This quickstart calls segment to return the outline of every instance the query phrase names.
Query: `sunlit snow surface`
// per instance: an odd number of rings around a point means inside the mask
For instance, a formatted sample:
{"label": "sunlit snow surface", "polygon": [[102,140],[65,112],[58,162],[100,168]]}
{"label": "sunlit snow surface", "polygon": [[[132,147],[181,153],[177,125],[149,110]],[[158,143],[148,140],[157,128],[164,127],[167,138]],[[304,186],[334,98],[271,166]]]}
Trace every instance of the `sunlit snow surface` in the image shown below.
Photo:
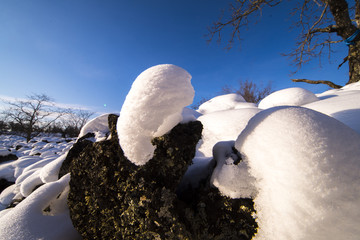
{"label": "sunlit snow surface", "polygon": [[[27,143],[23,137],[2,135],[0,137],[0,145],[19,157],[17,160],[5,162],[0,165],[0,178],[16,183],[4,190],[0,195],[0,240],[16,239],[20,240],[43,239],[80,239],[79,235],[74,228],[70,219],[67,203],[68,183],[70,177],[68,174],[58,181],[58,174],[62,163],[66,156],[67,152],[74,142],[74,138],[70,143],[59,137],[38,137]],[[13,200],[19,200],[25,197],[25,199],[13,208],[6,209]],[[19,149],[16,150],[17,145]]]}
{"label": "sunlit snow surface", "polygon": [[[270,109],[254,114],[252,109],[243,109],[243,114],[236,116],[235,110],[220,109],[216,105],[216,110],[203,115],[198,118],[204,124],[203,141],[199,143],[198,156],[208,156],[210,147],[214,145],[213,156],[217,161],[217,165],[212,175],[211,184],[219,189],[222,194],[231,197],[254,197],[260,233],[256,235],[256,239],[359,239],[360,233],[358,226],[360,222],[360,121],[360,84],[356,83],[343,88],[315,95],[299,88],[280,91],[263,100]],[[223,138],[228,142],[216,143],[216,139],[223,137],[233,131],[240,135],[232,140],[237,140],[235,145],[244,159],[237,166],[233,163],[230,138]],[[244,117],[251,114],[255,116],[244,124]],[[270,108],[279,105],[284,107]],[[197,165],[195,161],[192,171]]]}
{"label": "sunlit snow surface", "polygon": [[238,94],[234,93],[230,93],[232,94],[227,94],[218,96],[211,99],[200,105],[198,111],[203,114],[207,114],[213,112],[236,109],[247,108],[256,107],[255,104],[246,102],[242,96]]}
{"label": "sunlit snow surface", "polygon": [[101,141],[106,139],[110,131],[108,125],[108,120],[109,114],[103,114],[87,122],[81,130],[78,137],[79,139],[88,133],[95,133],[95,138],[89,140],[97,141]]}
{"label": "sunlit snow surface", "polygon": [[262,111],[252,119],[237,140],[235,146],[244,157],[244,164],[249,165],[251,175],[255,177],[258,194],[255,198],[255,204],[260,228],[257,239],[358,239],[360,232],[359,224],[360,218],[360,135],[347,126],[335,119],[318,112],[306,108],[294,107],[278,107]]}
{"label": "sunlit snow surface", "polygon": [[152,158],[155,148],[151,143],[151,139],[155,137],[161,136],[166,133],[183,120],[182,117],[183,108],[191,104],[194,97],[194,90],[191,84],[191,75],[185,70],[177,66],[169,64],[164,64],[152,67],[146,70],[139,75],[134,82],[126,98],[121,110],[117,125],[117,129],[119,137],[119,141],[126,157],[136,165],[143,165]]}
{"label": "sunlit snow surface", "polygon": [[292,88],[289,88],[277,91],[272,93],[266,97],[262,100],[260,102],[258,106],[262,109],[265,109],[277,106],[300,106],[309,103],[314,102],[319,100],[317,96],[313,93],[308,90],[302,88],[296,87]]}
{"label": "sunlit snow surface", "polygon": [[[161,65],[140,74],[138,83],[134,83],[128,102],[121,112],[118,128],[122,133],[118,136],[125,141],[124,146],[129,147],[138,165],[145,164],[152,153],[154,147],[149,145],[151,138],[165,133],[178,123],[196,120],[201,121],[204,127],[203,136],[197,147],[196,156],[182,181],[183,188],[189,185],[196,187],[201,180],[210,178],[210,184],[219,189],[222,194],[233,198],[250,197],[254,198],[256,211],[256,219],[259,224],[257,239],[275,240],[326,239],[360,239],[360,205],[360,83],[351,84],[341,89],[329,91],[316,95],[300,89],[289,89],[267,98],[268,107],[259,108],[255,105],[244,102],[242,98],[236,95],[225,95],[217,97],[202,105],[198,112],[184,107],[190,104],[194,93],[190,83],[190,76],[184,69],[171,65]],[[17,239],[81,239],[72,226],[66,202],[69,174],[58,179],[59,169],[75,139],[71,143],[56,137],[42,137],[33,142],[27,143],[21,137],[0,135],[0,156],[10,153],[18,155],[18,160],[0,163],[0,178],[15,182],[0,194],[0,240]],[[83,129],[81,135],[91,132],[95,133],[94,141],[100,141],[108,137],[107,115],[103,115],[89,122]],[[6,209],[12,201],[26,197],[23,201],[14,207]],[[144,154],[145,147],[149,150]],[[14,149],[21,145],[19,150]]]}

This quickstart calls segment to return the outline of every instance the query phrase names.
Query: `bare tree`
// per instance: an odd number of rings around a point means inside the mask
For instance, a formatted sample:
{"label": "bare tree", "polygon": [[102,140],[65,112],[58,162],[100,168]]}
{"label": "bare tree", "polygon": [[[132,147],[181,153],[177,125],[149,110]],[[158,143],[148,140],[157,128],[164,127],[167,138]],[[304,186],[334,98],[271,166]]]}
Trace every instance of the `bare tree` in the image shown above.
{"label": "bare tree", "polygon": [[223,87],[222,92],[223,93],[227,94],[228,93],[236,93],[244,97],[244,99],[248,102],[257,103],[272,92],[271,88],[271,84],[270,82],[264,87],[253,82],[248,80],[244,81],[239,81],[239,88],[237,89],[227,86]]}
{"label": "bare tree", "polygon": [[68,114],[60,119],[61,124],[63,131],[63,136],[68,135],[72,137],[74,137],[78,135],[82,127],[85,125],[92,115],[96,114],[95,113],[87,110],[79,109],[71,109]]}
{"label": "bare tree", "polygon": [[5,133],[9,128],[8,124],[6,122],[2,120],[0,120],[0,134]]}
{"label": "bare tree", "polygon": [[[360,41],[357,40],[360,38],[359,22],[360,24],[360,5],[359,0],[355,0],[350,9],[347,0],[303,0],[298,2],[299,5],[293,9],[292,14],[298,17],[295,26],[299,27],[300,31],[296,44],[296,48],[291,52],[285,55],[291,57],[298,70],[306,63],[315,57],[321,58],[325,53],[331,55],[334,44],[344,42],[349,46],[347,55],[339,66],[340,67],[347,61],[349,65],[349,79],[347,84],[353,83],[359,81],[360,77]],[[280,4],[285,4],[291,1],[279,0],[234,0],[234,3],[230,5],[230,13],[226,19],[222,17],[216,22],[212,26],[209,30],[209,42],[216,36],[220,42],[225,27],[231,27],[232,31],[230,37],[227,47],[231,48],[236,40],[240,40],[242,30],[250,23],[253,17],[260,16],[262,12]],[[301,82],[306,82],[314,84],[326,84],[333,88],[338,88],[342,87],[329,81],[322,80],[316,81],[305,79],[295,79],[292,81]]]}
{"label": "bare tree", "polygon": [[4,115],[8,122],[12,122],[14,125],[18,126],[21,133],[25,135],[27,142],[28,142],[34,137],[45,130],[49,126],[59,118],[66,113],[66,112],[55,107],[54,103],[50,97],[44,94],[35,94],[28,96],[26,100],[22,100],[8,101],[3,100],[9,107],[3,111],[3,115]]}

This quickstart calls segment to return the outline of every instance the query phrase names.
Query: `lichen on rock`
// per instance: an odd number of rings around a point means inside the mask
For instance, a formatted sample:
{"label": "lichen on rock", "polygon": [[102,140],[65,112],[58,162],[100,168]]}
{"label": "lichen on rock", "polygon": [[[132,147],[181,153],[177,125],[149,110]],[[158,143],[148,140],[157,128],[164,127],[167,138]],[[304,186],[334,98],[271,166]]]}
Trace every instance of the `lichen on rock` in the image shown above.
{"label": "lichen on rock", "polygon": [[208,184],[202,185],[191,198],[177,195],[176,190],[178,185],[195,155],[195,147],[201,137],[202,125],[197,121],[184,124],[179,124],[168,133],[160,137],[154,138],[152,142],[156,147],[153,158],[143,166],[136,166],[125,157],[118,140],[115,126],[117,117],[111,116],[109,120],[109,128],[111,132],[111,139],[89,144],[73,158],[70,164],[71,179],[68,201],[71,218],[75,227],[84,239],[250,239],[256,230],[256,224],[251,215],[253,211],[252,201],[248,199],[242,200],[222,197],[216,189],[209,188]]}

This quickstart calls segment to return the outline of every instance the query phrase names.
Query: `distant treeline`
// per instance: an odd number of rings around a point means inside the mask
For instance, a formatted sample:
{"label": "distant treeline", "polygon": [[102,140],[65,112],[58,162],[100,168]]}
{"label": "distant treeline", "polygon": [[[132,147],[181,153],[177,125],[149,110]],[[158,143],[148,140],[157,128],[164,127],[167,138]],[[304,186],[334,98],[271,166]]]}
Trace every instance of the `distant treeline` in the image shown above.
{"label": "distant treeline", "polygon": [[9,106],[1,112],[0,127],[0,133],[5,134],[14,134],[24,136],[28,142],[34,137],[42,133],[59,133],[64,137],[76,137],[82,128],[94,113],[88,110],[68,108],[67,109],[58,107],[50,97],[44,94],[34,94],[29,96],[24,100],[15,100],[11,101],[1,100]]}

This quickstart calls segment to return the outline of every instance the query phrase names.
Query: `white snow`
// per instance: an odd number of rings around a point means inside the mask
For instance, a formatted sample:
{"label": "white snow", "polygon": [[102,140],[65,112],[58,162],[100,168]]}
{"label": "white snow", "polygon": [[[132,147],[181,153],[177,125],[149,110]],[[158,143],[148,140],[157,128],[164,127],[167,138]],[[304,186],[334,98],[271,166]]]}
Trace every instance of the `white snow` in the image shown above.
{"label": "white snow", "polygon": [[40,169],[40,175],[41,180],[43,183],[47,183],[55,181],[58,179],[59,172],[63,162],[66,159],[67,153],[62,155],[61,156],[45,165],[44,167]]}
{"label": "white snow", "polygon": [[344,123],[359,133],[360,133],[360,100],[360,87],[359,83],[355,83],[344,87],[338,90],[332,90],[319,95],[318,95],[321,100],[319,101],[304,105],[304,107],[310,108],[328,115]]}
{"label": "white snow", "polygon": [[255,178],[250,175],[249,171],[248,162],[241,161],[240,156],[233,151],[235,141],[228,141],[226,142],[219,142],[214,146],[213,151],[213,156],[217,164],[213,172],[211,177],[210,182],[213,186],[217,187],[222,194],[231,198],[251,198],[255,197],[257,191],[255,187]]}
{"label": "white snow", "polygon": [[182,114],[182,119],[181,123],[187,123],[192,121],[196,121],[196,120],[200,115],[201,117],[201,114],[195,110],[185,107],[184,109],[183,107]]}
{"label": "white snow", "polygon": [[[0,145],[7,146],[11,153],[20,157],[16,160],[0,164],[0,179],[16,182],[0,193],[0,240],[4,239],[23,239],[27,240],[34,239],[80,239],[80,237],[72,225],[70,218],[66,201],[67,198],[69,175],[58,181],[58,176],[59,170],[69,148],[72,146],[73,142],[67,142],[60,138],[54,137],[37,137],[27,144],[22,137],[1,135],[0,140]],[[5,209],[10,205],[13,200],[21,199],[25,197],[27,198],[13,208]],[[46,212],[42,211],[50,205],[51,212]],[[29,156],[36,151],[41,154],[38,156]],[[21,145],[22,147],[16,151],[15,147]],[[38,189],[34,191],[35,187],[39,187]]]}
{"label": "white snow", "polygon": [[194,90],[191,84],[191,75],[186,71],[178,66],[167,64],[152,67],[146,70],[139,75],[134,82],[126,98],[121,110],[117,125],[117,129],[120,143],[126,157],[136,165],[143,165],[152,158],[155,147],[151,143],[152,138],[163,135],[169,131],[182,120],[182,114],[183,108],[191,104],[194,96]]}
{"label": "white snow", "polygon": [[235,140],[239,134],[246,126],[250,118],[251,118],[261,110],[254,108],[244,108],[242,109],[229,110],[219,111],[210,111],[210,113],[203,115],[197,118],[203,125],[202,139],[197,152],[197,156],[201,156],[212,157],[212,149],[214,145],[218,142],[223,141]]}
{"label": "white snow", "polygon": [[262,111],[253,118],[237,140],[235,146],[245,158],[245,162],[250,166],[250,172],[256,179],[258,194],[254,199],[257,212],[259,228],[256,239],[358,239],[360,232],[359,224],[360,218],[360,135],[342,123],[330,117],[309,109],[297,107],[278,107]]}
{"label": "white snow", "polygon": [[265,109],[277,106],[300,106],[309,103],[314,102],[319,100],[317,96],[313,93],[308,90],[302,88],[296,87],[292,88],[289,88],[277,91],[269,95],[262,100],[258,105],[260,109]]}
{"label": "white snow", "polygon": [[[178,191],[185,191],[189,187],[196,189],[203,180],[210,179],[211,186],[218,188],[221,194],[233,198],[254,198],[257,220],[259,226],[258,233],[254,239],[287,240],[359,239],[360,233],[360,136],[360,82],[348,85],[340,89],[327,91],[316,95],[301,88],[284,89],[270,95],[257,106],[247,102],[239,95],[229,94],[216,97],[201,105],[198,111],[185,108],[192,102],[194,91],[191,85],[191,75],[181,68],[173,65],[159,65],[142,72],[135,81],[121,111],[117,126],[121,145],[127,157],[137,165],[144,165],[152,156],[154,148],[150,140],[167,132],[177,124],[198,120],[204,125],[202,140],[198,143],[196,155],[181,182]],[[66,200],[69,189],[69,174],[58,179],[60,167],[73,143],[55,136],[41,136],[27,143],[23,137],[0,135],[0,155],[15,154],[19,160],[0,163],[0,179],[16,182],[0,193],[0,239],[80,239],[71,222]],[[89,132],[95,133],[94,142],[108,139],[108,113],[91,120],[81,131],[80,137]],[[13,201],[26,198],[13,208],[6,209]]]}
{"label": "white snow", "polygon": [[[67,174],[57,181],[44,185],[39,188],[28,197],[16,206],[15,208],[1,216],[0,221],[0,240],[7,240],[9,239],[16,240],[47,239],[55,240],[72,239],[81,239],[80,235],[75,230],[69,217],[68,209],[66,204],[68,189],[68,183],[71,175]],[[50,213],[43,212],[50,205]]]}
{"label": "white snow", "polygon": [[227,94],[218,96],[211,99],[200,105],[198,111],[202,114],[207,114],[213,112],[224,110],[238,109],[243,108],[247,108],[256,107],[255,104],[246,102],[242,96],[238,94],[234,93],[230,93],[232,94]]}
{"label": "white snow", "polygon": [[110,131],[108,125],[108,116],[111,114],[103,114],[91,120],[85,124],[82,128],[78,137],[78,139],[82,137],[88,133],[94,133],[95,135],[94,139],[89,139],[95,142],[105,140]]}
{"label": "white snow", "polygon": [[7,149],[0,149],[0,156],[7,156],[12,153]]}

